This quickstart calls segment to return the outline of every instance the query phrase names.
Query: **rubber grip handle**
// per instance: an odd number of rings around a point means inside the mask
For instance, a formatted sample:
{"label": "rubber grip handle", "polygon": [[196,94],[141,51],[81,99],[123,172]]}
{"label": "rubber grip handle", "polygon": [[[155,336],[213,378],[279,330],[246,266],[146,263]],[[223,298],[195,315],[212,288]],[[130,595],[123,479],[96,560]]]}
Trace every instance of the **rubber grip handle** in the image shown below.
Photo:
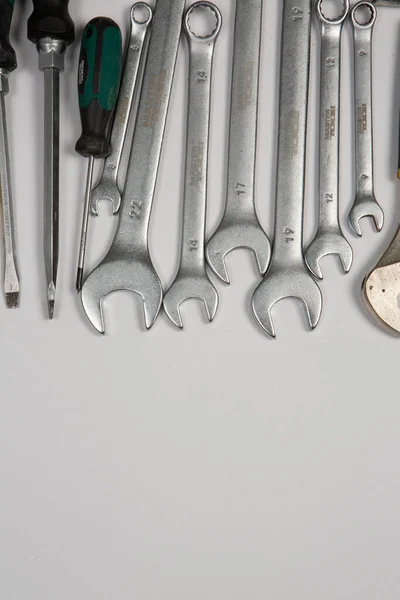
{"label": "rubber grip handle", "polygon": [[122,36],[120,28],[113,20],[105,17],[96,17],[87,24],[83,33],[79,62],[78,75],[78,84],[79,104],[82,127],[82,134],[77,143],[75,148],[78,153],[87,157],[101,158],[107,156],[110,152],[109,140],[112,121],[120,84],[122,65]]}
{"label": "rubber grip handle", "polygon": [[68,9],[69,0],[33,0],[34,9],[28,20],[28,39],[37,44],[42,39],[47,38],[64,41],[67,46],[75,40],[75,31],[74,24],[69,14]]}
{"label": "rubber grip handle", "polygon": [[9,40],[9,36],[13,12],[14,6],[14,0],[0,0],[0,69],[9,72],[13,71],[17,66],[16,54]]}

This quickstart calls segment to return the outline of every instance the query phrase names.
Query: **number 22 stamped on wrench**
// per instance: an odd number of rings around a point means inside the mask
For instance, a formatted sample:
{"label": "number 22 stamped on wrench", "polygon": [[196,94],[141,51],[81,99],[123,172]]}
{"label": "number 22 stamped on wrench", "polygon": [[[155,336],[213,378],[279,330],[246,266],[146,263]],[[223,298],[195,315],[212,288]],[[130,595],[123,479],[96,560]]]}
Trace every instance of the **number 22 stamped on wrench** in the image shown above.
{"label": "number 22 stamped on wrench", "polygon": [[309,75],[310,64],[311,10],[312,0],[283,0],[283,12],[280,81],[279,125],[275,221],[275,232],[271,263],[267,273],[253,295],[253,312],[259,324],[270,337],[276,337],[271,314],[273,306],[280,300],[290,297],[298,298],[304,303],[311,328],[316,328],[322,312],[322,295],[319,287],[308,270],[303,257],[303,218],[305,183],[306,141]]}
{"label": "number 22 stamped on wrench", "polygon": [[136,293],[142,297],[144,309],[145,323],[148,330],[154,323],[161,307],[163,292],[161,282],[155,270],[149,253],[148,240],[148,230],[159,164],[180,36],[185,0],[162,0],[157,3],[153,23],[153,30],[150,42],[128,168],[126,181],[119,213],[119,222],[113,242],[105,258],[92,272],[84,282],[81,294],[83,307],[93,326],[101,333],[105,332],[103,313],[103,301],[109,294],[122,290],[128,290]]}

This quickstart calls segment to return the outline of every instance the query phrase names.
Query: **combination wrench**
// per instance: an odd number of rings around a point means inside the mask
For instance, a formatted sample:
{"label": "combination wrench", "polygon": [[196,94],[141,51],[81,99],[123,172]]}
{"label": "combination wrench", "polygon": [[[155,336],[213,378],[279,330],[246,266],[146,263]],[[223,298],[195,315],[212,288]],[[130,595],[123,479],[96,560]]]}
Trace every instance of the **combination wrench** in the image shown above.
{"label": "combination wrench", "polygon": [[[181,257],[179,269],[175,279],[164,298],[164,310],[173,323],[179,328],[183,328],[180,305],[188,299],[195,298],[203,301],[209,322],[215,317],[219,301],[218,294],[207,274],[204,251],[205,241],[208,159],[210,116],[212,74],[214,47],[222,25],[222,17],[218,8],[210,2],[200,1],[190,6],[186,13],[183,24],[189,47],[189,89],[187,131],[185,187]],[[215,16],[215,29],[209,34],[201,37],[192,31],[190,21],[191,17],[198,8],[206,8],[212,11]]]}
{"label": "combination wrench", "polygon": [[338,255],[345,273],[349,272],[353,259],[353,251],[341,228],[339,212],[339,196],[340,192],[339,183],[340,116],[341,56],[341,45],[343,24],[350,11],[350,0],[343,0],[342,12],[337,18],[331,19],[324,15],[322,6],[324,0],[317,0],[316,7],[316,13],[321,25],[321,62],[320,95],[319,181],[319,226],[316,234],[305,254],[306,263],[313,274],[319,279],[323,279],[320,261],[323,257],[331,254]]}
{"label": "combination wrench", "polygon": [[[153,14],[152,9],[145,2],[139,2],[132,6],[130,14],[130,31],[118,100],[117,104],[110,139],[111,152],[105,159],[101,176],[98,182],[91,192],[91,211],[93,215],[98,216],[98,202],[103,199],[111,202],[113,214],[118,214],[121,202],[121,194],[118,183],[118,175],[125,141],[135,96],[136,87],[140,65],[144,51],[146,36]],[[137,20],[141,8],[148,14],[144,20]]]}
{"label": "combination wrench", "polygon": [[259,80],[263,0],[237,0],[236,9],[233,61],[228,169],[227,194],[225,213],[217,229],[206,246],[206,256],[208,263],[216,275],[226,284],[230,282],[225,262],[226,254],[237,248],[246,248],[253,251],[261,274],[266,272],[270,258],[270,242],[258,219],[255,206],[255,179],[258,111]]}
{"label": "combination wrench", "polygon": [[157,179],[159,162],[163,143],[164,133],[180,38],[185,0],[159,0],[155,9],[152,33],[150,41],[128,167],[126,180],[119,213],[119,220],[115,237],[107,254],[101,263],[93,270],[84,283],[81,294],[82,304],[88,318],[97,331],[104,334],[105,328],[103,309],[104,299],[111,293],[121,290],[127,290],[137,293],[143,300],[145,324],[148,329],[154,324],[161,306],[163,293],[161,282],[155,270],[150,256],[148,244],[148,230]]}
{"label": "combination wrench", "polygon": [[311,328],[316,328],[322,312],[322,296],[320,288],[311,275],[305,263],[303,253],[303,218],[305,187],[306,141],[309,78],[310,68],[311,8],[312,0],[284,0],[283,8],[280,78],[279,123],[275,218],[275,231],[271,262],[268,271],[254,293],[252,303],[253,311],[258,323],[271,338],[276,336],[271,314],[273,306],[279,301],[288,297],[298,298],[304,303]]}
{"label": "combination wrench", "polygon": [[[378,232],[382,229],[384,222],[384,212],[375,197],[374,186],[373,151],[373,120],[372,97],[372,36],[377,14],[377,10],[373,4],[362,1],[355,5],[351,13],[354,35],[355,103],[356,135],[356,191],[355,200],[349,214],[348,219],[350,226],[356,235],[363,236],[359,221],[365,217],[371,217]],[[356,14],[363,8],[370,12],[370,17],[366,23],[360,23]]]}

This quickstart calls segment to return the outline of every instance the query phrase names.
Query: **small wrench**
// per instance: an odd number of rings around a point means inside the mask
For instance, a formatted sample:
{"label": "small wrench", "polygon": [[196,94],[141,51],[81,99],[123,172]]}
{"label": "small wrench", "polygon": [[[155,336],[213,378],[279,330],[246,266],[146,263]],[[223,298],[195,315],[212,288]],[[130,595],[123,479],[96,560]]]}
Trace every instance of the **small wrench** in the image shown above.
{"label": "small wrench", "polygon": [[319,198],[320,202],[319,215],[319,226],[315,237],[307,249],[305,256],[308,267],[317,278],[323,279],[320,261],[323,257],[332,254],[338,255],[345,273],[349,272],[353,259],[353,251],[340,226],[339,207],[339,161],[340,139],[340,96],[341,74],[341,44],[343,24],[350,10],[350,0],[342,0],[342,13],[335,19],[327,18],[323,12],[323,0],[317,0],[316,7],[317,16],[321,24],[321,66],[320,101]]}
{"label": "small wrench", "polygon": [[[377,231],[382,229],[384,222],[384,214],[382,209],[375,198],[374,185],[373,158],[373,123],[372,100],[372,36],[377,14],[377,10],[374,5],[369,2],[362,1],[355,5],[351,13],[354,32],[355,93],[356,123],[356,196],[348,218],[350,226],[356,235],[363,236],[359,221],[365,217],[372,217]],[[357,19],[357,13],[362,7],[370,10],[370,18],[367,23],[360,23]]]}
{"label": "small wrench", "polygon": [[276,337],[271,315],[272,307],[279,301],[288,297],[293,297],[303,300],[311,328],[315,328],[319,321],[322,309],[322,295],[319,287],[306,267],[303,254],[303,218],[305,187],[306,141],[309,78],[310,68],[311,9],[312,0],[283,0],[283,11],[280,78],[279,127],[277,169],[275,231],[271,263],[265,277],[254,292],[252,304],[255,317],[259,324],[270,337]]}
{"label": "small wrench", "polygon": [[154,323],[161,307],[163,294],[161,282],[155,270],[149,253],[148,240],[148,231],[159,165],[181,31],[185,0],[158,0],[154,14],[152,35],[150,40],[141,94],[129,161],[125,186],[123,193],[116,234],[107,255],[88,277],[84,283],[81,294],[82,304],[88,318],[97,331],[104,334],[105,328],[103,312],[103,302],[108,295],[119,290],[128,290],[136,293],[142,297],[144,309],[145,323],[148,330]]}
{"label": "small wrench", "polygon": [[227,193],[225,213],[216,231],[207,244],[206,255],[208,263],[217,276],[225,283],[230,283],[225,261],[226,254],[237,248],[246,248],[253,251],[261,274],[266,272],[270,258],[270,242],[260,223],[256,212],[254,195],[255,179],[260,61],[263,0],[237,0],[234,43],[230,129]]}
{"label": "small wrench", "polygon": [[[179,306],[185,301],[192,298],[203,300],[209,321],[214,319],[219,301],[217,292],[207,274],[204,252],[206,215],[209,136],[212,71],[215,42],[222,26],[222,17],[218,8],[209,1],[200,1],[190,6],[186,13],[183,23],[189,46],[189,89],[187,135],[185,189],[181,259],[179,269],[175,279],[164,298],[164,308],[167,315],[176,326],[182,329],[183,324]],[[191,16],[199,8],[208,8],[214,13],[216,21],[215,28],[209,35],[201,36],[195,34],[191,28],[190,21]]]}
{"label": "small wrench", "polygon": [[[144,51],[146,35],[153,16],[152,9],[145,2],[138,2],[132,6],[130,14],[131,26],[129,39],[118,99],[110,139],[111,152],[104,162],[102,174],[99,181],[92,191],[91,196],[91,211],[93,215],[98,215],[98,204],[100,200],[105,199],[111,201],[113,214],[118,213],[121,202],[121,195],[118,183],[118,177],[119,169],[134,99],[137,92],[136,85],[141,61]],[[139,21],[135,15],[142,7],[147,13],[147,19]]]}

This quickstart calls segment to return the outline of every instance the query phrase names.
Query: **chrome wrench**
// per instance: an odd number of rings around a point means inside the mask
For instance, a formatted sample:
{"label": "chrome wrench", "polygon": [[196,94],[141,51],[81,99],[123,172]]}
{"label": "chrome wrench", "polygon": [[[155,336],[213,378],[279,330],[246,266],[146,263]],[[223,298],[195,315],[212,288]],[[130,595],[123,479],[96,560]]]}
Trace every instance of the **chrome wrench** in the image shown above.
{"label": "chrome wrench", "polygon": [[353,251],[341,228],[339,213],[339,161],[340,139],[340,96],[341,74],[341,45],[343,24],[350,11],[350,0],[342,0],[342,11],[340,15],[333,19],[326,17],[323,12],[323,0],[317,0],[316,7],[316,13],[321,25],[321,63],[320,96],[319,187],[319,226],[316,235],[305,253],[306,263],[314,275],[319,279],[323,278],[320,261],[325,256],[332,254],[339,256],[344,273],[349,272],[353,259]]}
{"label": "chrome wrench", "polygon": [[[208,277],[204,255],[207,191],[208,155],[212,72],[214,49],[222,24],[222,17],[218,8],[210,2],[200,0],[190,6],[186,13],[183,23],[189,46],[189,90],[187,132],[185,188],[181,258],[179,269],[175,279],[164,298],[164,310],[176,327],[183,328],[180,306],[186,300],[196,298],[203,301],[209,321],[215,317],[218,305],[218,293]],[[206,8],[212,11],[216,21],[214,30],[210,34],[203,36],[196,35],[191,28],[190,22],[191,16],[200,8]]]}
{"label": "chrome wrench", "polygon": [[84,283],[81,294],[83,307],[90,322],[101,333],[106,332],[103,313],[103,301],[109,294],[121,290],[127,290],[137,293],[142,297],[144,308],[145,324],[148,329],[153,325],[158,315],[162,302],[162,285],[151,260],[148,245],[148,231],[162,145],[179,44],[185,0],[158,0],[155,11],[136,123],[128,166],[127,177],[123,193],[116,234],[107,255],[88,277]]}
{"label": "chrome wrench", "polygon": [[[355,5],[351,12],[354,34],[355,91],[356,145],[356,196],[348,218],[350,226],[356,235],[363,236],[359,221],[365,217],[372,217],[377,231],[382,229],[384,222],[384,212],[375,197],[374,186],[373,153],[372,73],[372,36],[377,14],[377,10],[373,4],[362,1]],[[356,16],[361,7],[370,10],[370,18],[367,23],[360,23]]]}
{"label": "chrome wrench", "polygon": [[[98,215],[98,202],[103,199],[111,201],[113,214],[118,213],[121,202],[121,194],[118,183],[119,169],[133,105],[140,64],[143,54],[146,36],[153,14],[152,9],[145,2],[138,2],[132,6],[130,13],[131,26],[121,83],[110,139],[111,152],[105,160],[102,173],[99,181],[93,189],[91,195],[91,211],[93,215]],[[140,20],[135,16],[141,8],[148,12],[146,20]]]}
{"label": "chrome wrench", "polygon": [[230,282],[225,262],[226,254],[237,248],[246,248],[253,251],[261,274],[266,272],[270,258],[270,242],[260,223],[256,211],[254,194],[255,178],[257,134],[259,79],[263,0],[237,0],[234,43],[230,128],[227,193],[225,213],[216,231],[207,244],[206,255],[208,263],[217,276],[226,283]]}
{"label": "chrome wrench", "polygon": [[278,145],[275,224],[275,232],[271,262],[265,277],[254,292],[252,304],[255,317],[259,324],[270,337],[276,337],[271,315],[272,307],[279,301],[288,297],[294,297],[303,301],[311,328],[315,328],[319,321],[322,309],[322,295],[319,287],[306,267],[303,254],[303,218],[305,186],[306,140],[310,62],[311,10],[312,0],[283,0],[283,13],[280,76],[279,128]]}

